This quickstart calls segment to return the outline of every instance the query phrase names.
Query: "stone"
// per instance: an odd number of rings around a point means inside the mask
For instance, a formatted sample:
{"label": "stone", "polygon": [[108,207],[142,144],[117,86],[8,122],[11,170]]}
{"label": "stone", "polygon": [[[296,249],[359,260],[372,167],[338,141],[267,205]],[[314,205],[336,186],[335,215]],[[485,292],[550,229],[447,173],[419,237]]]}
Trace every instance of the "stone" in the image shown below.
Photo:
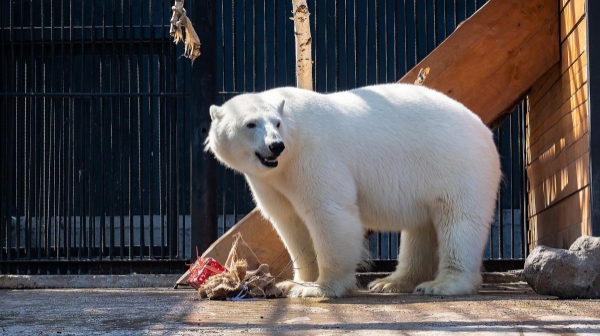
{"label": "stone", "polygon": [[582,236],[575,241],[568,250],[537,246],[526,259],[524,269],[525,279],[537,294],[557,296],[564,299],[578,299],[600,298],[600,237]]}

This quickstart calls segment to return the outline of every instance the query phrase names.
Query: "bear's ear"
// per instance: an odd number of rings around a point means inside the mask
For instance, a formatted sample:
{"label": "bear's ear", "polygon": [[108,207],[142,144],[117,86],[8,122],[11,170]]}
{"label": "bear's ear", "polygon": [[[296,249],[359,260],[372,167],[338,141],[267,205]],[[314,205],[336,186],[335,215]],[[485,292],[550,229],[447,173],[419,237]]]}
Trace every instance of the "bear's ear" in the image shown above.
{"label": "bear's ear", "polygon": [[283,114],[284,109],[285,101],[286,100],[282,99],[276,103],[275,106],[277,110],[280,115],[284,115]]}
{"label": "bear's ear", "polygon": [[221,112],[219,107],[215,105],[211,105],[209,110],[210,112],[210,114],[211,120],[215,120],[221,117]]}

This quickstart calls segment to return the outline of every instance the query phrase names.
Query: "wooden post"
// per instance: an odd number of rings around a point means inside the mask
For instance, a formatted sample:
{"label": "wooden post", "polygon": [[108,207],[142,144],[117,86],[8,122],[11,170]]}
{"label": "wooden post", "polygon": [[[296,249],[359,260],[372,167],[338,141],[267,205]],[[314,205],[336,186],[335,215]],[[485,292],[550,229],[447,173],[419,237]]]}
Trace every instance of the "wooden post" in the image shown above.
{"label": "wooden post", "polygon": [[297,87],[313,91],[312,60],[312,41],[309,22],[309,16],[310,14],[305,0],[292,0],[293,4],[293,9],[294,31],[296,46],[296,77]]}

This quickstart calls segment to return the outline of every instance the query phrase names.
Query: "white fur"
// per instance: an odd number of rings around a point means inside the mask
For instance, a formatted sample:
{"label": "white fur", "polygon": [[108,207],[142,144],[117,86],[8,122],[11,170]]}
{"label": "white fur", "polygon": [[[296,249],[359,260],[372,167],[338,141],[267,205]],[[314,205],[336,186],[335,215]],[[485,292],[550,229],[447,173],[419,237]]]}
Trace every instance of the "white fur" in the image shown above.
{"label": "white fur", "polygon": [[[490,131],[478,117],[461,104],[440,93],[420,86],[388,84],[325,95],[294,88],[280,88],[256,94],[246,94],[235,97],[220,107],[211,107],[212,124],[206,146],[224,164],[244,174],[251,188],[258,207],[275,227],[294,260],[295,281],[279,284],[292,297],[339,297],[355,290],[355,270],[362,257],[364,231],[368,229],[379,231],[402,231],[398,268],[391,276],[370,283],[371,290],[378,292],[413,292],[427,294],[454,295],[476,293],[481,281],[479,270],[494,211],[497,192],[501,176],[499,157]],[[285,147],[274,168],[263,166],[256,155],[272,156],[267,145],[283,140]],[[257,127],[247,128],[251,121]]]}

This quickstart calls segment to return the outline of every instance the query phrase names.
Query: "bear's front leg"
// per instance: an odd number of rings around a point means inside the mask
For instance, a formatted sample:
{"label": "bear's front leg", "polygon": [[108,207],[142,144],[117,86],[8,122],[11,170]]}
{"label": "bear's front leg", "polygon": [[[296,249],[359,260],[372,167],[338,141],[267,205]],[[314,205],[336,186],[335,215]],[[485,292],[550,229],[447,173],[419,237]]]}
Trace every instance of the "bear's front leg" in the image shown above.
{"label": "bear's front leg", "polygon": [[318,277],[318,270],[316,256],[313,246],[312,240],[304,222],[300,217],[290,202],[279,192],[271,188],[264,186],[249,179],[248,181],[253,191],[258,206],[265,218],[269,219],[278,233],[291,257],[293,264],[289,266],[294,268],[294,282],[299,283],[315,281]]}
{"label": "bear's front leg", "polygon": [[304,221],[312,238],[313,245],[318,263],[318,269],[319,275],[316,281],[304,283],[286,282],[277,285],[285,291],[288,297],[341,297],[350,293],[355,293],[357,289],[355,271],[363,255],[363,230],[357,206],[353,203],[340,203],[340,200],[334,200],[324,201],[312,200],[312,202],[302,205],[302,213]]}

